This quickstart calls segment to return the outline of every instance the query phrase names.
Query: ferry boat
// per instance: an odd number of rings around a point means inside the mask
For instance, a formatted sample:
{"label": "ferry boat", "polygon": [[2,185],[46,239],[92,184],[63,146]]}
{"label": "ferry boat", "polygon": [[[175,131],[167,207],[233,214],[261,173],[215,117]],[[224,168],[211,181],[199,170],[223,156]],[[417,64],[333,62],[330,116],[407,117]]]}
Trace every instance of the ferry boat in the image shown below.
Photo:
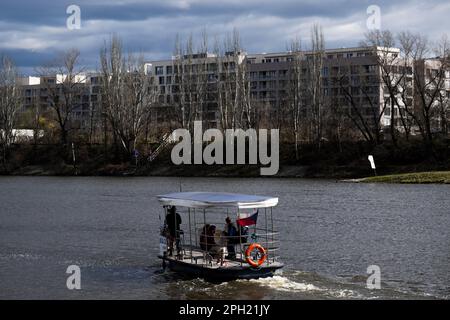
{"label": "ferry boat", "polygon": [[253,279],[273,276],[275,272],[283,267],[278,255],[279,249],[279,234],[274,228],[273,209],[278,203],[278,198],[274,197],[229,193],[205,192],[180,192],[156,196],[164,209],[164,220],[160,214],[160,251],[158,256],[163,262],[163,267],[184,274],[202,278],[209,281],[228,281],[238,279]]}

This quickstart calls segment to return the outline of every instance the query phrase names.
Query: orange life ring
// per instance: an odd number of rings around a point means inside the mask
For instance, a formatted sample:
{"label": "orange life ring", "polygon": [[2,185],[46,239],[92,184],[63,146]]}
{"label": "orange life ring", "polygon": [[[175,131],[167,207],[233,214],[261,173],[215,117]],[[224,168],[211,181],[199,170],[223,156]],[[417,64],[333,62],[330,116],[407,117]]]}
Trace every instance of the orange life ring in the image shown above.
{"label": "orange life ring", "polygon": [[[260,244],[256,243],[252,243],[247,249],[245,253],[246,258],[246,262],[251,265],[251,266],[256,268],[263,264],[267,257],[267,255],[266,251]],[[262,255],[261,258],[256,261],[253,260],[250,255],[253,250],[254,250],[257,249],[261,254]]]}

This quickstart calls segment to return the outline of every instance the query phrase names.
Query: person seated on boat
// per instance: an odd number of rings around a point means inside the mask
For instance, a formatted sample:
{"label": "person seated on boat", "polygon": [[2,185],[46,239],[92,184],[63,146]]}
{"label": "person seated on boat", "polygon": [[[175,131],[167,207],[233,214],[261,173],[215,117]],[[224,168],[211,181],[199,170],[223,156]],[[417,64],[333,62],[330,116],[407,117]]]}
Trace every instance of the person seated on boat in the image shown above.
{"label": "person seated on boat", "polygon": [[167,226],[168,231],[169,249],[169,256],[172,256],[173,252],[174,241],[176,246],[177,251],[177,255],[179,255],[181,250],[180,243],[180,237],[181,231],[180,226],[182,222],[181,216],[176,212],[176,207],[174,206],[169,207],[165,222]]}
{"label": "person seated on boat", "polygon": [[201,249],[208,252],[211,257],[216,258],[218,263],[223,263],[224,253],[225,251],[223,247],[216,242],[216,226],[207,224],[203,228],[200,237],[200,245]]}
{"label": "person seated on boat", "polygon": [[223,231],[217,229],[215,225],[211,225],[208,232],[207,238],[208,244],[207,242],[208,250],[209,254],[214,258],[216,258],[218,264],[223,265],[225,256],[227,250],[226,245],[226,240],[224,236],[223,238]]}
{"label": "person seated on boat", "polygon": [[200,246],[202,250],[210,252],[214,246],[217,246],[215,239],[216,226],[207,224],[203,227],[200,237]]}
{"label": "person seated on boat", "polygon": [[225,219],[226,224],[224,232],[224,234],[227,238],[227,246],[228,256],[225,257],[228,259],[232,259],[236,258],[235,248],[235,244],[239,243],[239,241],[237,229],[233,223],[232,222],[230,216]]}

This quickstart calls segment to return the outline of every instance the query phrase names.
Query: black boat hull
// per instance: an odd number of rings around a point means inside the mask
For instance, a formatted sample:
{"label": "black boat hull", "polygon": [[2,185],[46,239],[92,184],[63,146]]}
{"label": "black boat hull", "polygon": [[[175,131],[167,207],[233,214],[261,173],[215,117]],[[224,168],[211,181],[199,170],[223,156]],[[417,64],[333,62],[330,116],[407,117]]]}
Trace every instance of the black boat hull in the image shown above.
{"label": "black boat hull", "polygon": [[234,267],[227,267],[211,268],[205,267],[200,264],[198,265],[168,258],[160,257],[171,271],[205,279],[206,280],[212,282],[219,282],[230,281],[240,279],[254,279],[270,277],[274,275],[275,271],[282,268],[283,264],[276,264],[254,268],[250,266]]}

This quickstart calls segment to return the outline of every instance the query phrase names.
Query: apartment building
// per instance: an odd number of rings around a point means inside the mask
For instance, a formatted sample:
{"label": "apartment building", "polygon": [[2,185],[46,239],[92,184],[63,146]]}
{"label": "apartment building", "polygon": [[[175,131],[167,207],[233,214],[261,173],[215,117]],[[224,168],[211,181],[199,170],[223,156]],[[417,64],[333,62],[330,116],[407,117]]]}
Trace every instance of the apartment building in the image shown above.
{"label": "apartment building", "polygon": [[[209,53],[192,54],[159,61],[150,61],[145,63],[145,71],[152,79],[151,83],[158,89],[157,102],[152,108],[150,118],[152,131],[159,132],[161,127],[172,129],[192,119],[202,119],[207,127],[221,127],[225,94],[218,92],[226,90],[235,90],[237,78],[245,82],[237,85],[246,86],[252,106],[265,113],[270,122],[280,117],[289,117],[286,106],[289,102],[293,74],[295,67],[300,74],[301,84],[301,111],[304,118],[311,112],[312,105],[308,95],[311,83],[310,73],[311,63],[317,53],[309,51],[303,51],[299,53],[286,52],[251,54],[243,52],[228,52],[221,56]],[[413,70],[422,75],[425,84],[441,70],[439,59],[427,59],[412,66],[400,59],[400,50],[396,48],[378,48],[356,47],[352,48],[326,49],[321,55],[320,72],[320,92],[322,109],[333,108],[359,121],[364,121],[371,127],[379,114],[381,127],[389,128],[393,117],[395,129],[403,130],[400,116],[408,117],[404,107],[419,111],[417,105],[420,97],[415,89]],[[99,116],[100,105],[100,75],[95,73],[80,75],[76,81],[80,87],[78,98],[78,104],[72,114],[72,127],[81,129],[89,127],[93,116]],[[51,96],[49,90],[57,89],[64,80],[64,75],[21,78],[23,89],[23,111],[39,106],[41,113],[49,109]],[[391,69],[390,77],[394,82],[399,76],[403,78],[402,90],[396,93],[397,100],[393,103],[380,66],[380,57],[388,55],[395,62]],[[442,131],[442,126],[448,126],[449,112],[447,107],[444,118],[441,112],[434,115],[432,126]],[[450,72],[446,69],[444,81],[440,82],[442,95],[446,100],[447,106],[450,99]],[[226,103],[234,104],[232,95]],[[189,101],[183,100],[183,95],[189,95]],[[418,133],[413,127],[412,133]]]}
{"label": "apartment building", "polygon": [[[20,78],[19,81],[22,87],[23,103],[21,110],[22,114],[28,112],[37,112],[44,114],[50,111],[51,105],[51,100],[58,96],[62,98],[61,88],[66,76],[58,74],[59,75],[36,77],[31,76]],[[80,129],[89,127],[89,120],[93,115],[94,111],[100,110],[100,99],[101,101],[100,90],[99,75],[94,73],[89,74],[83,74],[77,75],[74,81],[77,85],[76,96],[76,105],[71,113],[71,118],[70,125],[75,129]]]}
{"label": "apartment building", "polygon": [[[176,98],[178,85],[177,76],[177,65],[191,66],[193,74],[205,76],[211,89],[206,110],[203,114],[212,126],[219,126],[220,111],[217,102],[217,97],[212,93],[218,88],[213,86],[218,77],[224,77],[225,71],[238,72],[239,65],[244,67],[240,70],[245,70],[250,86],[251,103],[260,108],[267,108],[270,118],[282,110],[287,98],[295,57],[292,52],[249,54],[239,52],[236,54],[228,53],[221,57],[211,54],[201,54],[193,56],[175,57],[168,60],[146,62],[146,70],[148,74],[155,78],[155,82],[159,87],[161,105],[170,108]],[[400,50],[395,48],[376,48],[359,47],[326,50],[322,56],[321,87],[324,107],[332,103],[338,104],[343,111],[351,114],[356,112],[361,113],[364,118],[373,118],[374,104],[380,111],[390,109],[383,113],[381,120],[382,126],[390,126],[391,112],[400,113],[396,104],[386,109],[385,103],[389,95],[381,78],[382,73],[378,61],[381,52],[396,56],[400,54]],[[315,52],[305,51],[301,53],[300,69],[305,99],[302,103],[304,107],[303,114],[307,114],[310,107],[307,96],[309,62],[314,56]],[[160,107],[159,116],[155,114],[155,120],[162,120],[164,113],[164,108]],[[347,79],[348,83],[344,85],[342,81],[343,77]],[[227,70],[223,70],[223,64],[227,65]],[[353,108],[349,101],[350,97],[353,104]]]}
{"label": "apartment building", "polygon": [[[158,96],[158,102],[152,111],[151,120],[159,124],[168,122],[168,118],[176,116],[179,122],[184,123],[187,117],[194,117],[198,120],[205,120],[205,124],[210,127],[219,127],[219,107],[217,93],[219,82],[228,80],[235,75],[237,68],[245,62],[246,55],[240,52],[236,53],[228,52],[222,57],[209,53],[204,53],[185,55],[182,57],[171,57],[173,59],[147,62],[145,66],[146,73],[153,78],[152,82],[157,86]],[[171,109],[175,106],[180,106],[178,112],[174,115]],[[184,101],[181,92],[190,97],[188,102]],[[186,108],[190,110],[183,110]]]}

